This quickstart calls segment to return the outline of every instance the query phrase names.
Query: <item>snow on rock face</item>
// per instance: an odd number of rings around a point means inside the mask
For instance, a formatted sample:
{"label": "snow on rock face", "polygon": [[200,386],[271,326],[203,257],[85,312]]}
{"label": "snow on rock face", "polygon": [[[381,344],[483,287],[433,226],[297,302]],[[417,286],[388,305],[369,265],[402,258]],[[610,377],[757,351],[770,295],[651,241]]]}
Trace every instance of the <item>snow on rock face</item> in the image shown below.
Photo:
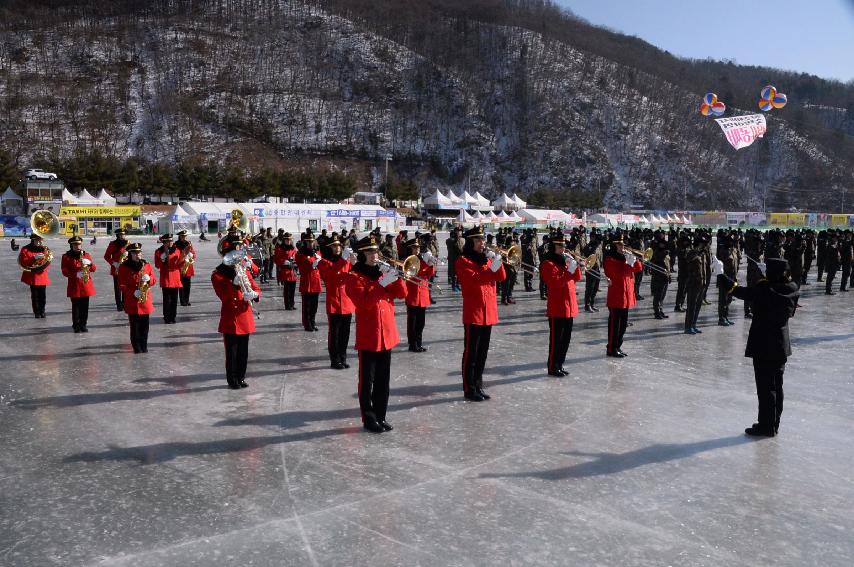
{"label": "snow on rock face", "polygon": [[[395,166],[417,175],[427,186],[459,189],[459,179],[467,176],[472,188],[490,196],[509,191],[525,195],[536,189],[576,189],[604,194],[605,203],[617,207],[633,204],[709,207],[761,202],[762,187],[796,183],[824,183],[835,175],[850,178],[853,167],[831,156],[792,125],[774,118],[764,141],[738,153],[727,145],[716,123],[696,113],[696,95],[657,78],[519,28],[477,24],[466,31],[469,50],[439,61],[308,3],[243,0],[243,10],[224,14],[226,4],[211,2],[209,12],[185,19],[145,16],[132,19],[75,20],[55,29],[0,31],[0,96],[13,101],[6,125],[18,144],[12,149],[23,162],[45,155],[71,155],[82,149],[172,162],[203,155],[226,161],[232,149],[251,140],[286,158],[295,154],[345,156],[376,164],[391,152]],[[828,121],[841,124],[842,119],[828,110]],[[448,33],[458,33],[449,22]]]}

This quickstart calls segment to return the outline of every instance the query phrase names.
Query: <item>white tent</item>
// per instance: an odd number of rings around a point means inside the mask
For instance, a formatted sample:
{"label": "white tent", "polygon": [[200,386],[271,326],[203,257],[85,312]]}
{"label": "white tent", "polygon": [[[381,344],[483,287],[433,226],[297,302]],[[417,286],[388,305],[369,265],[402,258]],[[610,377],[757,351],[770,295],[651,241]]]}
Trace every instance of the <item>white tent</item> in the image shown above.
{"label": "white tent", "polygon": [[508,215],[511,220],[517,223],[522,222],[525,220],[515,211],[513,211]]}
{"label": "white tent", "polygon": [[514,210],[518,209],[518,204],[505,194],[502,194],[499,198],[495,199],[492,203],[492,207],[496,209],[507,210]]}
{"label": "white tent", "polygon": [[189,213],[179,205],[176,205],[172,213],[157,220],[158,226],[158,232],[163,233],[170,233],[174,234],[182,230],[195,234],[200,232],[200,226],[198,220],[198,215]]}
{"label": "white tent", "polygon": [[477,192],[473,195],[477,202],[476,208],[480,210],[491,209],[492,207],[490,201],[479,192]]}
{"label": "white tent", "polygon": [[63,189],[62,192],[61,197],[63,204],[72,205],[77,205],[78,201],[77,197],[66,189]]}
{"label": "white tent", "polygon": [[474,209],[478,208],[479,203],[477,198],[466,191],[463,191],[462,198],[466,204],[468,209]]}
{"label": "white tent", "polygon": [[24,199],[16,194],[10,187],[7,187],[5,191],[0,198],[0,210],[5,214],[18,215],[24,213]]}
{"label": "white tent", "polygon": [[525,222],[533,224],[538,224],[553,225],[567,223],[571,218],[561,210],[539,209],[532,209],[528,208],[523,210],[519,214],[520,218]]}
{"label": "white tent", "polygon": [[640,224],[649,224],[650,222],[644,215],[640,215],[638,222]]}
{"label": "white tent", "polygon": [[105,206],[116,206],[116,199],[108,194],[105,189],[102,188],[97,197],[97,199],[101,201]]}
{"label": "white tent", "polygon": [[467,211],[460,209],[458,217],[458,222],[461,224],[472,224],[476,222],[471,215],[466,212]]}
{"label": "white tent", "polygon": [[456,207],[463,208],[463,209],[467,208],[467,203],[462,195],[456,195],[452,190],[448,190],[448,197],[452,203]]}
{"label": "white tent", "polygon": [[520,198],[515,192],[511,198],[519,210],[521,210],[527,207],[527,203]]}
{"label": "white tent", "polygon": [[433,194],[423,200],[424,207],[430,209],[446,209],[453,208],[454,202],[443,194],[437,189]]}
{"label": "white tent", "polygon": [[496,216],[497,221],[503,223],[514,222],[511,216],[507,214],[507,212],[503,210]]}
{"label": "white tent", "polygon": [[85,206],[88,205],[103,205],[103,202],[98,199],[92,195],[84,188],[77,196],[77,204]]}
{"label": "white tent", "polygon": [[310,204],[288,203],[241,203],[240,206],[247,211],[250,216],[253,232],[263,228],[272,228],[274,233],[281,229],[298,234],[308,228],[316,232],[326,229],[328,233],[355,230],[359,232],[371,230],[378,227],[384,232],[392,232],[400,229],[406,218],[376,204]]}

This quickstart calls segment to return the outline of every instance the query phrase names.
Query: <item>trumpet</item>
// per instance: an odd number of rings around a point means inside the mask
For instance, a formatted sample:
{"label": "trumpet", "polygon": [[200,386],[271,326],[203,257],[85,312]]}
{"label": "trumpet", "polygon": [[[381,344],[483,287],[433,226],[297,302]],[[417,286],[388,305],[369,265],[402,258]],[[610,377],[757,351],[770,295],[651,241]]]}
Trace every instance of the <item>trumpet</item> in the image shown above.
{"label": "trumpet", "polygon": [[504,260],[516,270],[521,269],[534,273],[538,273],[539,269],[537,266],[523,262],[521,258],[522,256],[522,251],[520,245],[514,245],[507,249],[500,248],[495,246],[486,249],[502,256]]}
{"label": "trumpet", "polygon": [[434,289],[440,294],[444,292],[436,285],[422,278],[417,275],[421,268],[421,261],[417,256],[413,255],[409,256],[402,261],[389,258],[379,254],[377,265],[384,265],[390,268],[396,269],[403,280],[428,289]]}

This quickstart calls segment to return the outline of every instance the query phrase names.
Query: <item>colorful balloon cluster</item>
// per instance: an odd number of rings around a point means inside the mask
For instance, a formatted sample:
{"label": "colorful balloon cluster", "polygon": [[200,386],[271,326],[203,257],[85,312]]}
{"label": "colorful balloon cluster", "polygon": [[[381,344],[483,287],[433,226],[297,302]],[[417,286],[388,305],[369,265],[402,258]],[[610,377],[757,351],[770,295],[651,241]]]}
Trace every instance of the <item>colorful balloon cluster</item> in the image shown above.
{"label": "colorful balloon cluster", "polygon": [[715,93],[706,93],[704,97],[699,109],[700,113],[705,116],[722,116],[726,110],[726,105],[721,101],[719,101]]}
{"label": "colorful balloon cluster", "polygon": [[761,90],[760,95],[761,99],[758,104],[760,109],[765,112],[769,111],[773,108],[779,109],[784,107],[787,102],[787,97],[784,93],[779,93],[774,86],[768,85]]}

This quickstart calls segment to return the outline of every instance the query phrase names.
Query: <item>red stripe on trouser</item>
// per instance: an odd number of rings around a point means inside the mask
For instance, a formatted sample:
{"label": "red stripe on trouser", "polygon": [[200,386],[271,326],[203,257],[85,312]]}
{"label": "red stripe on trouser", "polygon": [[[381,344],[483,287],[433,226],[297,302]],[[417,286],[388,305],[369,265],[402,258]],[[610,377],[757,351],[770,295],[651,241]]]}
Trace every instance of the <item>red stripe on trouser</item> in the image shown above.
{"label": "red stripe on trouser", "polygon": [[365,415],[363,409],[362,410],[361,398],[363,383],[362,373],[363,371],[363,365],[362,350],[358,351],[359,362],[358,385],[357,393],[360,401],[360,413],[363,423],[365,420]]}
{"label": "red stripe on trouser", "polygon": [[301,293],[302,301],[302,323],[305,329],[308,326],[307,313],[306,295]]}
{"label": "red stripe on trouser", "polygon": [[464,392],[468,392],[468,384],[466,372],[469,350],[469,326],[467,323],[464,327],[464,350],[462,362],[462,375]]}
{"label": "red stripe on trouser", "polygon": [[616,318],[614,314],[614,310],[610,308],[609,313],[609,335],[607,348],[608,352],[613,352],[614,338],[614,333],[616,329]]}
{"label": "red stripe on trouser", "polygon": [[328,325],[329,327],[327,337],[327,342],[328,350],[331,357],[336,351],[335,347],[333,343],[333,319],[331,315],[328,315]]}
{"label": "red stripe on trouser", "polygon": [[555,337],[555,328],[556,326],[554,318],[549,318],[550,330],[549,357],[548,355],[548,370],[551,371],[554,369],[553,363],[554,359]]}

